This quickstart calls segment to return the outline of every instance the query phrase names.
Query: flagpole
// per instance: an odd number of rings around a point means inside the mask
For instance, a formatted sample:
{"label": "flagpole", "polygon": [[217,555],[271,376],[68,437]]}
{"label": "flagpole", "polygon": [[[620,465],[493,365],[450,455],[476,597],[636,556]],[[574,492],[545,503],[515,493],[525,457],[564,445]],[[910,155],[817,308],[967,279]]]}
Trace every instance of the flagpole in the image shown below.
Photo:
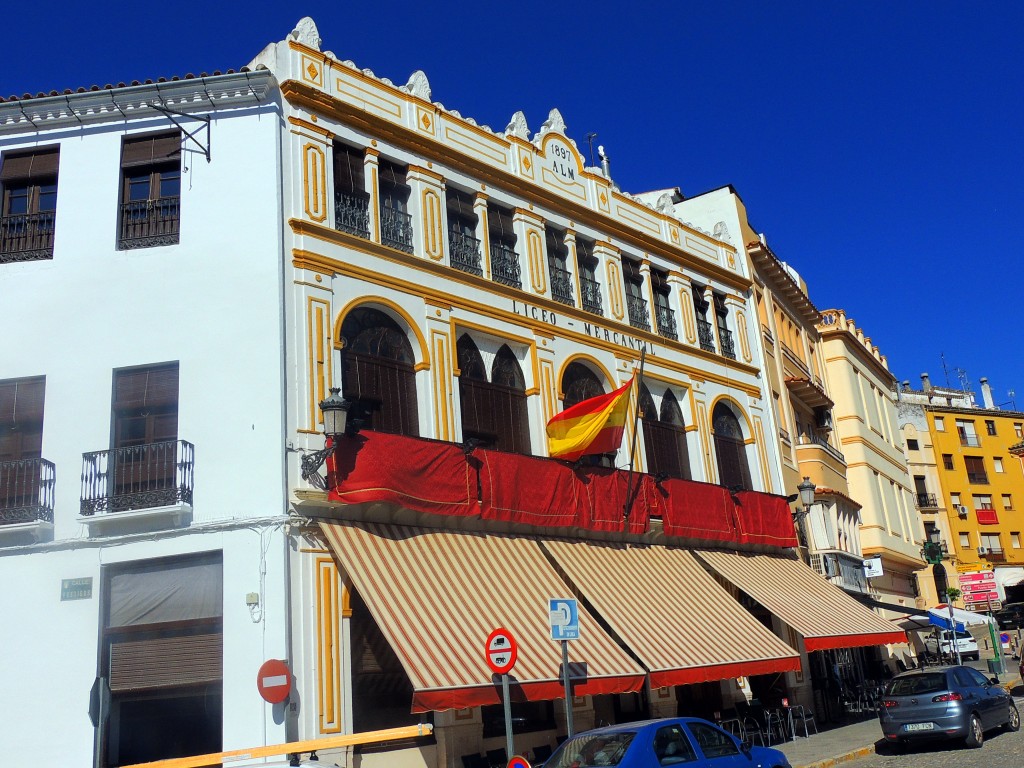
{"label": "flagpole", "polygon": [[640,416],[639,387],[642,383],[642,379],[646,353],[646,346],[641,347],[639,369],[636,375],[637,379],[636,386],[637,395],[633,428],[633,432],[631,441],[629,469],[627,479],[627,491],[623,513],[624,521],[628,521],[630,515],[632,504],[632,484],[637,438],[638,427]]}

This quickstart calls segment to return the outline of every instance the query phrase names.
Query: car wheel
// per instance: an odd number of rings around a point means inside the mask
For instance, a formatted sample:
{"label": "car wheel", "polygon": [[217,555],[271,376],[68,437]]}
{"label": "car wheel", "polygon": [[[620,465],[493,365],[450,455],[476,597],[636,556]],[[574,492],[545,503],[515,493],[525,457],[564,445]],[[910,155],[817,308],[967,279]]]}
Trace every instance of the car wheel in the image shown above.
{"label": "car wheel", "polygon": [[971,748],[977,748],[981,747],[984,741],[984,733],[980,719],[977,715],[971,715],[971,717],[968,729],[968,734],[965,740],[967,746]]}
{"label": "car wheel", "polygon": [[1020,731],[1020,715],[1014,703],[1010,701],[1009,706],[1008,719],[1004,729],[1011,732]]}

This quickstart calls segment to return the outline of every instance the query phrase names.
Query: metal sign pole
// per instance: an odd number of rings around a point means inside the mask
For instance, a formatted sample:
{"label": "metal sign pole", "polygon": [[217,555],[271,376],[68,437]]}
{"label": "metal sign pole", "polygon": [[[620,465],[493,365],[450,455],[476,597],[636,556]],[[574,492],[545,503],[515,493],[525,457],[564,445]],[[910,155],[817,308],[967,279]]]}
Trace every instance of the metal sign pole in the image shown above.
{"label": "metal sign pole", "polygon": [[993,672],[996,676],[1006,672],[1003,657],[1002,645],[997,636],[991,597],[987,597],[988,616],[990,620],[989,627],[990,638],[993,644],[994,656],[995,662]]}
{"label": "metal sign pole", "polygon": [[514,748],[510,701],[509,682],[509,675],[506,673],[502,675],[502,683],[504,712],[507,747],[507,755],[511,758],[515,753]]}
{"label": "metal sign pole", "polygon": [[950,637],[951,649],[955,654],[956,664],[961,666],[962,660],[957,639],[956,623],[954,617],[954,608],[950,599],[947,604],[951,628],[950,629]]}
{"label": "metal sign pole", "polygon": [[570,739],[574,734],[573,711],[570,673],[568,655],[568,640],[561,640],[563,680],[565,695],[565,705],[567,729],[567,734]]}

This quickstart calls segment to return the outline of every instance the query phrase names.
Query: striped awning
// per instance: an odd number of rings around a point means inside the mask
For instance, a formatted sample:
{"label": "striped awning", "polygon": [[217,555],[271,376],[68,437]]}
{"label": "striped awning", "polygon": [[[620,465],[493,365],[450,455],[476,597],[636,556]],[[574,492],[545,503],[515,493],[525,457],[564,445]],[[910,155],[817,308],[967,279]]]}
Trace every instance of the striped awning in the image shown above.
{"label": "striped awning", "polygon": [[[465,708],[501,702],[501,686],[485,662],[485,643],[492,630],[501,627],[509,630],[518,645],[518,659],[510,675],[513,699],[550,700],[565,696],[560,677],[561,646],[550,638],[548,599],[567,596],[567,587],[546,558],[536,540],[510,535],[494,536],[486,534],[340,521],[320,522],[342,572],[360,594],[413,684],[412,712]],[[578,696],[638,691],[644,684],[644,671],[602,630],[595,618],[581,607],[579,614],[581,639],[572,642],[573,693]]]}
{"label": "striped awning", "polygon": [[651,688],[655,688],[800,669],[800,655],[740,606],[687,551],[660,546],[642,546],[574,541],[546,541],[542,543],[577,590],[609,626],[615,636],[638,657],[649,671]]}
{"label": "striped awning", "polygon": [[722,577],[752,597],[802,636],[807,651],[907,642],[905,631],[895,631],[890,623],[864,606],[798,560],[766,555],[751,555],[727,552],[701,550],[695,554]]}

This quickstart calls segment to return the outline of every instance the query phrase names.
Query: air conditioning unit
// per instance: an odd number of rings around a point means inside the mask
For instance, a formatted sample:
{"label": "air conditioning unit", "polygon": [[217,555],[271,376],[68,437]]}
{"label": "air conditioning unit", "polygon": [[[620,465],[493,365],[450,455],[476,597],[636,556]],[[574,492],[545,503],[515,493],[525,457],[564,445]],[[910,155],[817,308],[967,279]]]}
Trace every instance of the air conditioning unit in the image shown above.
{"label": "air conditioning unit", "polygon": [[815,410],[816,426],[821,429],[830,430],[833,428],[831,410],[824,408],[819,408]]}
{"label": "air conditioning unit", "polygon": [[965,519],[968,517],[968,508],[964,505],[956,505],[956,509],[957,513],[960,518]]}
{"label": "air conditioning unit", "polygon": [[977,552],[979,556],[986,556],[989,552],[988,548],[984,546],[981,546],[977,547]]}

